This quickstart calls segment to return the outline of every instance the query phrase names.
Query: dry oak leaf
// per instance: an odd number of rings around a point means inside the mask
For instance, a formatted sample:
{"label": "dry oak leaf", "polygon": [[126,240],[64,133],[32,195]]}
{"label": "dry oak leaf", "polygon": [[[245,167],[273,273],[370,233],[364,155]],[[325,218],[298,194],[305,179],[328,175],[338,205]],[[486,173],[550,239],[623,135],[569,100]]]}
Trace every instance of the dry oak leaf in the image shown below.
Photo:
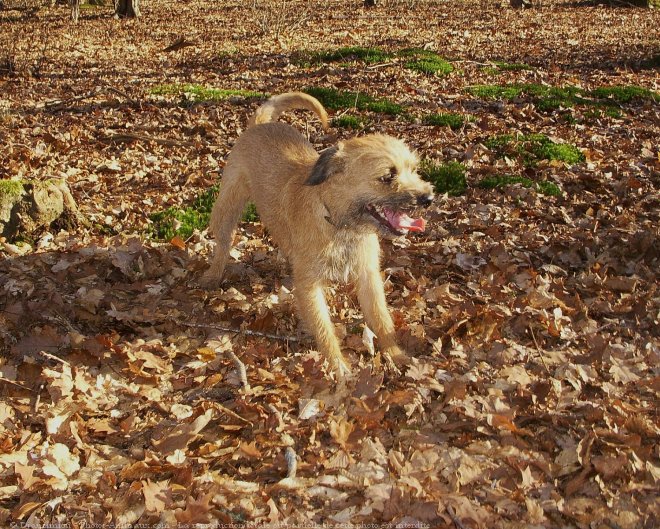
{"label": "dry oak leaf", "polygon": [[153,442],[153,446],[162,454],[170,454],[177,450],[183,450],[191,442],[196,439],[199,433],[209,422],[213,415],[213,409],[208,409],[205,413],[199,416],[194,421],[176,427],[168,434],[159,440]]}
{"label": "dry oak leaf", "polygon": [[344,418],[340,418],[337,420],[330,420],[330,433],[333,438],[342,448],[346,449],[346,446],[348,439],[354,428],[354,424],[348,421]]}
{"label": "dry oak leaf", "polygon": [[200,497],[199,499],[193,499],[192,497],[188,497],[185,510],[177,509],[174,514],[177,521],[181,524],[190,527],[194,524],[200,523],[205,524],[209,523],[211,506],[210,503],[214,495],[210,493]]}
{"label": "dry oak leaf", "polygon": [[24,465],[17,461],[14,465],[14,472],[20,477],[22,490],[27,490],[34,484],[42,480],[34,476],[35,466],[29,465],[30,464]]}
{"label": "dry oak leaf", "polygon": [[616,457],[608,456],[595,456],[591,458],[591,462],[600,475],[605,479],[611,479],[618,475],[622,475],[628,462],[628,457],[624,454],[620,454]]}
{"label": "dry oak leaf", "polygon": [[146,510],[150,512],[161,513],[172,503],[172,492],[169,485],[169,480],[154,482],[148,479],[142,482],[142,492],[144,496]]}

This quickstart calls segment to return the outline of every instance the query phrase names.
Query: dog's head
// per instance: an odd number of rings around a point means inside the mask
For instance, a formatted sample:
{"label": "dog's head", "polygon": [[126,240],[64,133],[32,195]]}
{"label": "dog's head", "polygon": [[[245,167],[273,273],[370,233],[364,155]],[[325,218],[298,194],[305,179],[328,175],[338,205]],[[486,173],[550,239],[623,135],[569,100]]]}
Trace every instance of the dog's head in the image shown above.
{"label": "dog's head", "polygon": [[387,236],[397,236],[413,231],[423,231],[425,223],[423,219],[412,218],[407,214],[419,207],[428,207],[434,199],[432,184],[422,180],[417,172],[418,158],[402,141],[386,135],[374,134],[342,142],[322,152],[307,180],[307,185],[319,186],[330,214],[329,221],[339,227],[375,231]]}

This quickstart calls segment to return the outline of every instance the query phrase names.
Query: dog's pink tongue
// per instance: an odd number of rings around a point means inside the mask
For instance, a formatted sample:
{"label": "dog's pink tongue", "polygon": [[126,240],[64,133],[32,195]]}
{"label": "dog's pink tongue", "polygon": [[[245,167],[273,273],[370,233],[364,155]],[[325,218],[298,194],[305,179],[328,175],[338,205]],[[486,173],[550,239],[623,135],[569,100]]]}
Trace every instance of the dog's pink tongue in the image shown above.
{"label": "dog's pink tongue", "polygon": [[421,232],[425,230],[426,221],[422,218],[412,219],[407,214],[394,211],[388,209],[383,211],[387,220],[394,229],[399,230],[405,229],[406,230],[416,232]]}

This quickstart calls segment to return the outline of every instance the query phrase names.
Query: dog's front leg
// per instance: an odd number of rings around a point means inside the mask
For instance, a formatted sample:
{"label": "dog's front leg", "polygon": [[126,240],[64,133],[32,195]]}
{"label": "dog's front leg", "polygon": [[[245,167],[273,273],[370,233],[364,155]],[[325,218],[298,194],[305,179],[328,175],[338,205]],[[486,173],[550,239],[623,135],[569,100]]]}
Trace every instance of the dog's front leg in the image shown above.
{"label": "dog's front leg", "polygon": [[396,342],[395,327],[387,306],[384,290],[384,284],[378,267],[367,264],[359,274],[357,288],[358,297],[366,323],[375,333],[382,349],[398,366],[404,365],[410,359],[399,347]]}
{"label": "dog's front leg", "polygon": [[350,373],[350,368],[341,351],[340,344],[336,336],[324,293],[323,284],[316,278],[305,278],[295,279],[295,293],[301,317],[308,330],[313,333],[318,347],[328,360],[340,379]]}

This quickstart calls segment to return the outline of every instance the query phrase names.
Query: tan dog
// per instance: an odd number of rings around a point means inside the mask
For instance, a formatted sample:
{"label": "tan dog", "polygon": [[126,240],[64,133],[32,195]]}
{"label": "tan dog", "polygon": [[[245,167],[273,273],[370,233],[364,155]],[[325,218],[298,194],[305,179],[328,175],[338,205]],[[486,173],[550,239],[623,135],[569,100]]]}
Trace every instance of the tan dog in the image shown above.
{"label": "tan dog", "polygon": [[399,365],[408,358],[396,344],[395,328],[387,307],[379,265],[380,253],[378,234],[399,236],[411,231],[424,231],[424,219],[411,219],[401,210],[419,205],[429,206],[434,198],[432,186],[421,180],[416,171],[418,160],[402,141],[378,133],[341,142],[319,154],[303,136],[289,125],[271,121],[288,109],[307,109],[316,113],[327,128],[327,113],[316,99],[304,93],[289,93],[273,97],[257,110],[245,132],[240,136],[227,160],[219,195],[212,212],[211,229],[216,238],[215,256],[205,277],[206,284],[217,283],[223,274],[236,226],[248,201],[253,200],[264,224],[289,260],[292,267],[296,299],[302,319],[315,338],[320,351],[329,359],[340,376],[350,371],[337,339],[324,294],[326,281],[356,281],[359,301],[367,324],[375,333],[384,352]]}

